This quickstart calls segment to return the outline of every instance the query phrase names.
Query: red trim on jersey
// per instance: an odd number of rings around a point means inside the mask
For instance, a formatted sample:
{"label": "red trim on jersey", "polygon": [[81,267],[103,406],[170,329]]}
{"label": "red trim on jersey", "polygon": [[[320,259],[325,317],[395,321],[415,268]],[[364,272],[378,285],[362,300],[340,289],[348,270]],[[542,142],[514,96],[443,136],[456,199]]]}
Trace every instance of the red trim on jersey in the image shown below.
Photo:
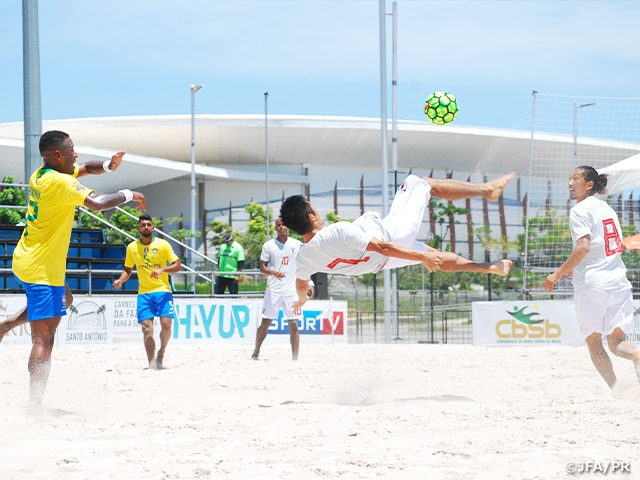
{"label": "red trim on jersey", "polygon": [[345,263],[351,265],[356,265],[360,263],[367,262],[370,260],[370,256],[367,256],[362,259],[346,259],[338,258],[334,260],[326,266],[330,269],[334,269],[337,265],[341,263]]}

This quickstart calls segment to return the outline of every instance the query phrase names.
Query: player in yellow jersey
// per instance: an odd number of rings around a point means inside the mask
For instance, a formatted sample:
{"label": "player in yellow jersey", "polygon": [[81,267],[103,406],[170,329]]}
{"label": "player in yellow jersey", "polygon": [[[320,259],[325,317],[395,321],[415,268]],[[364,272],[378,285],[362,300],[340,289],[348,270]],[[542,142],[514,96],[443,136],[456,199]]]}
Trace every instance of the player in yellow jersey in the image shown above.
{"label": "player in yellow jersey", "polygon": [[[175,314],[173,298],[169,281],[169,273],[176,273],[182,269],[181,262],[167,241],[153,236],[154,227],[151,216],[144,214],[139,217],[138,229],[142,238],[131,243],[127,246],[124,270],[119,279],[113,282],[114,287],[119,288],[131,275],[133,267],[137,268],[139,284],[137,303],[137,317],[142,329],[144,344],[149,363],[149,368],[155,370],[162,369],[165,350],[171,335],[171,329]],[[160,318],[161,329],[160,336],[161,345],[156,356],[153,332],[153,321],[156,316]]]}
{"label": "player in yellow jersey", "polygon": [[85,206],[96,211],[105,210],[132,201],[138,202],[138,210],[146,210],[146,201],[141,193],[128,190],[107,194],[98,194],[78,182],[77,178],[87,174],[97,174],[117,169],[125,152],[120,152],[105,162],[94,161],[76,165],[77,155],[72,141],[68,134],[60,131],[48,131],[41,136],[39,144],[43,165],[32,174],[29,183],[29,204],[24,231],[13,254],[12,267],[14,274],[26,291],[27,307],[0,324],[0,340],[10,328],[30,321],[32,345],[28,366],[30,374],[30,389],[29,410],[34,413],[41,405],[50,369],[50,360],[54,342],[54,334],[62,316],[66,314],[66,307],[72,296],[65,284],[66,260],[76,206]]}

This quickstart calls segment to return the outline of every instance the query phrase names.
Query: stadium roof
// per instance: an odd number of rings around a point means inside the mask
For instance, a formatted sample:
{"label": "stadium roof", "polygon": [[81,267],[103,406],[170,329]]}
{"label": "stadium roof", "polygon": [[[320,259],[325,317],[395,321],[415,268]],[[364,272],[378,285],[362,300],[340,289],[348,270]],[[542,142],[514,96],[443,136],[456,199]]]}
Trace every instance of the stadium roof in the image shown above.
{"label": "stadium roof", "polygon": [[[121,169],[130,176],[132,189],[190,175],[191,115],[165,115],[160,116],[112,117],[43,121],[43,130],[63,130],[71,135],[81,162],[94,159],[103,160],[120,150],[128,151]],[[270,181],[284,183],[305,183],[301,166],[306,165],[366,167],[380,167],[380,119],[372,118],[281,115],[270,115],[268,119]],[[532,132],[526,131],[454,125],[437,126],[427,122],[399,120],[398,125],[398,170],[421,169],[449,170],[495,174],[514,171],[519,175],[528,175]],[[196,115],[196,159],[198,176],[221,179],[264,182],[265,176],[261,168],[265,163],[265,119],[263,115],[206,115]],[[0,124],[0,155],[3,175],[14,175],[18,181],[23,181],[23,123]],[[601,155],[602,147],[614,149],[619,157],[611,159],[618,161],[640,152],[640,145],[608,140],[580,137],[581,162],[589,164],[590,155]],[[571,135],[536,134],[536,140],[571,145],[573,141]],[[99,177],[96,188],[107,190],[118,188],[118,180],[107,175]],[[389,145],[391,145],[391,124],[389,120]]]}

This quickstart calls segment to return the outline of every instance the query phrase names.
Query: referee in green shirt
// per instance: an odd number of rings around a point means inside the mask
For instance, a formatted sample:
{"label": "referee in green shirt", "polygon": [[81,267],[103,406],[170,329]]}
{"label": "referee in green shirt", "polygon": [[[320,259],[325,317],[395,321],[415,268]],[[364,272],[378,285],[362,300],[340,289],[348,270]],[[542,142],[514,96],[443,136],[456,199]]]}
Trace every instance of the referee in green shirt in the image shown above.
{"label": "referee in green shirt", "polygon": [[[223,237],[223,242],[220,247],[218,254],[218,270],[221,272],[236,272],[243,271],[245,256],[243,247],[235,240],[231,234],[225,233]],[[228,287],[230,295],[238,295],[238,286],[239,274],[234,274],[230,275],[218,274],[215,290],[215,294],[222,295]]]}

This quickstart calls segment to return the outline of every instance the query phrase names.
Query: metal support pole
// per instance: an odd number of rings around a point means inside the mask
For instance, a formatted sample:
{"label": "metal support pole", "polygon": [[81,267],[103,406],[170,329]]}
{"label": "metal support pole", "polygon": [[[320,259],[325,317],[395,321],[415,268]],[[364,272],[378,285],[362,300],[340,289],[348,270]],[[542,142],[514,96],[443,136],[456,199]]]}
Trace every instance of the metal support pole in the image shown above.
{"label": "metal support pole", "polygon": [[270,239],[270,225],[269,202],[269,168],[268,145],[268,117],[267,100],[269,95],[268,91],[264,93],[265,101],[265,155],[266,177],[266,231],[267,239]]}
{"label": "metal support pole", "polygon": [[[382,179],[382,201],[383,217],[388,214],[389,207],[388,205],[389,201],[388,159],[387,129],[387,121],[386,68],[386,40],[385,17],[385,0],[379,0],[380,51],[380,64],[381,106],[381,157]],[[391,337],[390,311],[391,307],[390,274],[390,270],[383,270],[384,288],[385,341],[385,343],[390,343]]]}
{"label": "metal support pole", "polygon": [[[192,84],[190,87],[191,91],[191,232],[190,245],[192,250],[195,250],[196,238],[196,183],[195,166],[196,162],[195,155],[195,93],[203,87],[202,85],[196,85]],[[194,257],[192,252],[190,252],[190,266],[194,269]]]}
{"label": "metal support pole", "polygon": [[[24,183],[28,185],[31,174],[43,164],[39,151],[39,140],[42,134],[41,96],[40,79],[39,44],[38,17],[38,0],[23,0],[22,4],[23,24],[23,90],[24,112],[24,168],[25,176]],[[25,200],[28,205],[29,193],[27,188],[25,195]]]}
{"label": "metal support pole", "polygon": [[[392,167],[394,178],[394,195],[397,191],[398,187],[397,138],[397,2],[394,0],[392,12]],[[391,282],[392,298],[392,310],[394,313],[394,321],[396,325],[396,340],[401,340],[399,329],[399,303],[398,280],[398,274],[395,268],[391,273],[392,275]]]}

